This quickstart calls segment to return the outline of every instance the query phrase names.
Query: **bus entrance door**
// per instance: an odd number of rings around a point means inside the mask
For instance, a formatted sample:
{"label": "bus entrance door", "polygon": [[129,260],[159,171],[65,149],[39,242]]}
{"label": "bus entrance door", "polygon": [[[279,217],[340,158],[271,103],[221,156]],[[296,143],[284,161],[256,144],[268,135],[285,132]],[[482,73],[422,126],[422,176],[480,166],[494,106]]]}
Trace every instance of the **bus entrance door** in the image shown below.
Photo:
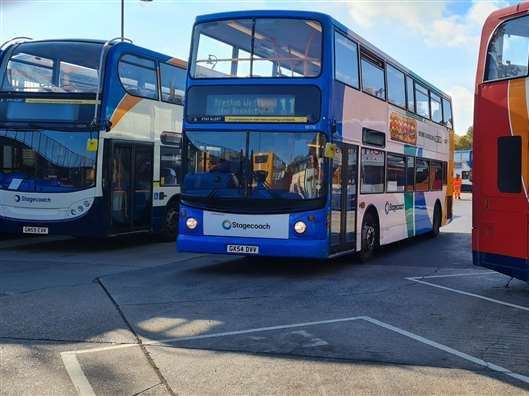
{"label": "bus entrance door", "polygon": [[338,144],[336,154],[332,162],[332,181],[330,238],[330,245],[331,253],[336,253],[342,251],[354,250],[356,243],[357,191],[358,165],[358,147],[347,144]]}
{"label": "bus entrance door", "polygon": [[112,234],[116,234],[142,230],[150,230],[151,225],[152,192],[153,170],[153,147],[149,144],[121,143],[113,142],[112,146],[111,167],[111,178],[110,199]]}

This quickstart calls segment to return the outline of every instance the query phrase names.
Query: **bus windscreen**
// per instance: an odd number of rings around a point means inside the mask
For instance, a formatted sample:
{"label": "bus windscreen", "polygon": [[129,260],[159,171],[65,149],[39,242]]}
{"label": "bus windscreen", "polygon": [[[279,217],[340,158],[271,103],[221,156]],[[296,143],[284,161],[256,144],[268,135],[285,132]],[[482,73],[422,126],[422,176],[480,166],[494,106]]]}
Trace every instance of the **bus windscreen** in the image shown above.
{"label": "bus windscreen", "polygon": [[250,19],[225,20],[198,24],[195,28],[193,36],[193,52],[191,66],[191,76],[195,78],[237,78],[260,77],[287,78],[314,77],[319,76],[321,68],[322,46],[322,27],[319,22],[311,20],[279,18],[256,18]]}
{"label": "bus windscreen", "polygon": [[0,92],[52,93],[96,93],[98,88],[98,64],[103,44],[90,42],[48,41],[44,42],[34,42],[23,43],[15,47],[1,73],[3,77],[0,88]]}

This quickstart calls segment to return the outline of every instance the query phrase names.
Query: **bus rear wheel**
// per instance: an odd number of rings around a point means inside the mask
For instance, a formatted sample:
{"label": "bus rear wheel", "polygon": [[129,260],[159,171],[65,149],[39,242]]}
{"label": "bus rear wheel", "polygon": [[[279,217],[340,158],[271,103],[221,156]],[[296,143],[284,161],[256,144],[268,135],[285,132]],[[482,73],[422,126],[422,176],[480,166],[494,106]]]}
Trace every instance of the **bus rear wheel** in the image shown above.
{"label": "bus rear wheel", "polygon": [[178,231],[179,215],[179,206],[177,202],[173,202],[168,204],[165,217],[160,236],[163,241],[175,241],[177,236]]}
{"label": "bus rear wheel", "polygon": [[358,255],[361,262],[366,262],[370,260],[378,247],[379,243],[378,223],[374,215],[369,211],[364,217],[362,224],[361,235],[361,250]]}
{"label": "bus rear wheel", "polygon": [[441,210],[439,203],[436,203],[434,210],[433,222],[432,227],[431,236],[435,238],[439,235],[440,231],[441,223],[441,219],[442,215]]}

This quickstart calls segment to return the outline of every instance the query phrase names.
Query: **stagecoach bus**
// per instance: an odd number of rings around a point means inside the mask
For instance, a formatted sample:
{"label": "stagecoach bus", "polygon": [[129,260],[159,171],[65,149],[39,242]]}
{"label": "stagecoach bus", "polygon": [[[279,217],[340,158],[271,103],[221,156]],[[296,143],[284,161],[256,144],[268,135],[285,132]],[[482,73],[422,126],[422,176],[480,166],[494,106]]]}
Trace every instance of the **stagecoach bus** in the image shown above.
{"label": "stagecoach bus", "polygon": [[326,14],[310,12],[254,11],[215,14],[198,17],[194,26],[188,75],[184,123],[182,199],[180,213],[180,230],[177,244],[180,251],[272,256],[299,256],[323,258],[358,251],[363,259],[368,259],[378,246],[426,233],[436,235],[451,216],[451,191],[448,180],[453,171],[451,98]]}
{"label": "stagecoach bus", "polygon": [[482,33],[475,87],[473,193],[473,253],[474,263],[529,282],[529,230],[528,226],[529,202],[529,144],[528,89],[529,29],[529,3],[523,3],[493,12],[485,22]]}
{"label": "stagecoach bus", "polygon": [[180,187],[181,134],[186,63],[118,39],[106,42],[89,40],[57,40],[35,41],[16,39],[3,44],[0,56],[0,232],[26,234],[56,234],[99,237],[140,232],[156,232],[173,241],[176,237]]}

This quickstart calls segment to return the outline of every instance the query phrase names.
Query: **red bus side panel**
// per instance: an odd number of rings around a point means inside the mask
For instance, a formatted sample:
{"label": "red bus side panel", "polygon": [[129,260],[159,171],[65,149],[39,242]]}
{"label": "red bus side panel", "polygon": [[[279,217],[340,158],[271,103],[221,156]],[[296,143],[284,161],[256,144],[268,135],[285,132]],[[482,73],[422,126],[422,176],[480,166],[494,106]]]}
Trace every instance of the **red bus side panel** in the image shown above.
{"label": "red bus side panel", "polygon": [[[474,140],[473,188],[474,192],[473,239],[473,250],[475,251],[523,259],[527,259],[528,231],[527,215],[529,207],[526,192],[528,173],[527,160],[529,125],[526,95],[526,79],[511,80],[479,85],[476,100],[476,110]],[[500,192],[498,188],[498,137],[516,135],[522,136],[522,162],[525,190],[518,194]]]}

